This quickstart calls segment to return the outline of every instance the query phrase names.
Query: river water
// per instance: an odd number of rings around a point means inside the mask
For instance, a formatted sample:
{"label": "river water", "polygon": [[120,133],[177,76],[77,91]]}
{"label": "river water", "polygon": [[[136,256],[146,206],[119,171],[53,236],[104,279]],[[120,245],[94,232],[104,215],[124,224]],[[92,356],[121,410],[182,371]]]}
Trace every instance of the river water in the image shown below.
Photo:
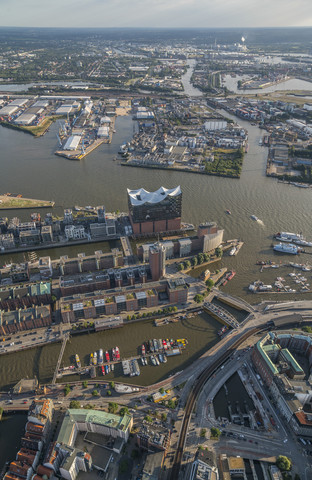
{"label": "river water", "polygon": [[[234,117],[249,133],[249,153],[245,155],[241,179],[233,179],[213,177],[189,173],[122,167],[114,159],[120,145],[132,137],[134,126],[132,117],[117,117],[115,133],[111,145],[102,145],[80,162],[70,161],[52,154],[57,146],[57,125],[53,124],[46,136],[36,139],[24,133],[0,127],[0,192],[20,193],[27,197],[56,200],[55,212],[60,214],[64,208],[79,205],[105,205],[108,211],[127,211],[127,198],[126,189],[143,187],[154,191],[162,185],[170,188],[180,184],[183,192],[183,220],[197,225],[202,221],[215,220],[225,230],[224,239],[239,238],[245,242],[237,257],[224,256],[220,263],[235,270],[237,274],[224,289],[230,293],[245,298],[253,304],[274,296],[249,294],[247,290],[249,283],[260,278],[267,283],[272,283],[277,274],[287,275],[289,270],[281,268],[277,270],[270,269],[260,274],[255,262],[259,259],[270,259],[278,262],[294,260],[292,256],[281,256],[274,254],[272,248],[272,234],[279,231],[303,232],[308,238],[312,238],[312,219],[311,215],[312,189],[302,189],[283,184],[265,176],[267,149],[259,146],[259,140],[263,132],[257,127]],[[42,379],[50,377],[54,356],[60,347],[44,347],[40,353],[34,350],[15,355],[2,358],[0,368],[0,383],[3,387],[26,375],[31,376],[33,371]],[[179,324],[169,326],[176,331],[166,334],[150,325],[144,332],[143,339],[168,336],[178,338],[183,336],[189,339],[189,355],[195,355],[191,345],[201,341],[200,330],[190,328],[182,334]],[[65,253],[70,256],[80,252],[92,252],[98,249],[107,250],[107,244],[100,243],[91,245],[41,251],[39,255],[49,255],[54,259]],[[79,345],[78,340],[72,340],[73,349],[68,348],[67,361],[76,352],[82,357],[96,349],[94,336],[89,336]],[[126,346],[130,332],[126,328],[102,335],[116,335],[113,345]],[[156,379],[170,372],[170,367],[177,368],[178,359],[170,359],[166,365],[154,370]],[[141,341],[139,337],[143,324],[129,326],[135,341],[130,349],[135,349]],[[6,211],[2,215],[29,218],[29,211]],[[0,259],[1,264],[22,258],[21,255],[3,255]],[[301,254],[299,262],[312,261],[310,254]],[[291,298],[311,298],[310,294],[301,295],[297,294]],[[256,215],[263,223],[251,221],[250,215]],[[186,94],[195,90],[185,83]],[[289,296],[285,294],[278,297],[284,301]],[[306,276],[312,285],[311,271]],[[225,213],[226,208],[233,212],[230,216]],[[190,79],[191,73],[190,68],[186,74]],[[213,341],[211,335],[204,340]],[[145,381],[142,373],[140,380]]]}

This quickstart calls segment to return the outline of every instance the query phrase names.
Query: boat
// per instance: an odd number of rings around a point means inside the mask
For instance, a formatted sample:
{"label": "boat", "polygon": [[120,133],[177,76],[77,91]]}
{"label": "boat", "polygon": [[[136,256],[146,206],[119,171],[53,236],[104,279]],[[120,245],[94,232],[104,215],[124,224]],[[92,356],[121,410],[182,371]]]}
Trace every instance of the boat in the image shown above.
{"label": "boat", "polygon": [[109,353],[106,349],[105,354],[105,356],[106,362],[110,362],[110,358]]}
{"label": "boat", "polygon": [[145,358],[143,357],[141,357],[141,362],[144,367],[145,365]]}
{"label": "boat", "polygon": [[218,332],[218,335],[221,336],[226,332],[228,328],[227,326],[223,326]]}
{"label": "boat", "polygon": [[105,373],[108,374],[109,372],[108,365],[105,365]]}
{"label": "boat", "polygon": [[253,221],[258,221],[259,220],[257,216],[253,215],[251,215],[251,219],[255,220]]}
{"label": "boat", "polygon": [[104,377],[105,374],[105,368],[102,364],[101,368],[101,372]]}
{"label": "boat", "polygon": [[101,348],[99,351],[98,364],[101,364],[99,365],[103,364],[103,351]]}
{"label": "boat", "polygon": [[153,366],[157,366],[156,360],[154,356],[152,354],[150,358]]}
{"label": "boat", "polygon": [[93,357],[93,365],[95,365],[96,367],[97,363],[97,352],[94,352]]}
{"label": "boat", "polygon": [[145,346],[146,345],[142,344],[141,349],[142,355],[145,355],[146,351]]}
{"label": "boat", "polygon": [[290,243],[280,243],[273,246],[273,250],[281,253],[290,254],[296,255],[300,253],[301,249],[295,245],[294,245]]}
{"label": "boat", "polygon": [[163,350],[163,348],[162,339],[158,339],[159,350]]}
{"label": "boat", "polygon": [[238,249],[234,246],[230,251],[229,254],[230,256],[234,256],[237,250]]}
{"label": "boat", "polygon": [[89,364],[92,365],[93,365],[93,353],[91,353],[90,356],[90,360]]}
{"label": "boat", "polygon": [[81,366],[80,358],[79,358],[78,354],[75,355],[75,359],[77,367],[78,368],[82,367]]}
{"label": "boat", "polygon": [[236,274],[236,272],[234,271],[232,271],[228,274],[227,279],[229,282]]}
{"label": "boat", "polygon": [[117,361],[120,360],[120,351],[118,346],[116,346],[115,349],[115,356]]}
{"label": "boat", "polygon": [[231,215],[231,211],[227,209],[226,212],[228,215]]}
{"label": "boat", "polygon": [[259,146],[262,146],[263,145],[263,141],[261,138],[259,141]]}
{"label": "boat", "polygon": [[163,363],[167,363],[167,359],[166,354],[163,354]]}
{"label": "boat", "polygon": [[295,240],[299,241],[304,239],[303,235],[300,233],[298,234],[290,232],[279,232],[274,235],[274,237],[278,240],[282,239],[280,238],[287,239],[283,241],[294,242]]}
{"label": "boat", "polygon": [[154,350],[154,345],[152,340],[147,341],[149,342],[149,346],[150,352],[152,352],[153,354]]}
{"label": "boat", "polygon": [[160,364],[159,360],[156,354],[155,357],[154,356],[156,363],[156,365],[159,366]]}
{"label": "boat", "polygon": [[164,351],[165,350],[168,348],[167,343],[163,338],[162,342]]}
{"label": "boat", "polygon": [[153,339],[154,349],[156,353],[159,349],[158,343],[156,339]]}

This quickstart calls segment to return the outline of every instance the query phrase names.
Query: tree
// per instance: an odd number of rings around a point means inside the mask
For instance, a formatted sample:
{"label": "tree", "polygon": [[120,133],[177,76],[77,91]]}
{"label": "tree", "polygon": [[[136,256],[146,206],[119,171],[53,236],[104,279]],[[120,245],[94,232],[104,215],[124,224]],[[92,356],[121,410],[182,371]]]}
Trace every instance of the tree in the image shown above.
{"label": "tree", "polygon": [[92,392],[92,396],[99,396],[99,394],[98,390],[94,389]]}
{"label": "tree", "polygon": [[82,384],[83,388],[87,388],[88,387],[88,383],[86,380],[82,382]]}
{"label": "tree", "polygon": [[203,255],[204,257],[204,261],[207,262],[210,260],[210,255],[208,253],[204,253]]}
{"label": "tree", "polygon": [[112,394],[112,393],[109,389],[107,392],[107,396],[111,396]]}
{"label": "tree", "polygon": [[117,412],[118,408],[118,404],[115,402],[109,402],[108,407],[108,411],[113,414]]}
{"label": "tree", "polygon": [[176,404],[174,400],[170,399],[169,399],[167,403],[167,404],[170,409],[174,409],[176,406]]}
{"label": "tree", "polygon": [[122,416],[122,417],[129,413],[129,411],[128,407],[122,407],[119,412],[120,416]]}
{"label": "tree", "polygon": [[154,422],[153,421],[152,417],[148,415],[147,414],[144,418],[144,420],[150,423]]}
{"label": "tree", "polygon": [[182,271],[184,268],[184,264],[183,263],[179,263],[177,269],[179,270],[177,271]]}
{"label": "tree", "polygon": [[221,432],[218,428],[214,427],[213,426],[210,430],[211,436],[213,438],[217,438],[217,439],[221,436]]}
{"label": "tree", "polygon": [[167,414],[163,412],[161,415],[161,420],[164,422],[168,421],[167,420]]}
{"label": "tree", "polygon": [[192,262],[193,266],[197,266],[198,262],[198,260],[196,256],[194,258],[193,256]]}
{"label": "tree", "polygon": [[115,382],[114,381],[110,381],[109,384],[110,388],[113,389],[115,388]]}
{"label": "tree", "polygon": [[80,403],[80,402],[76,400],[72,400],[70,403],[70,404],[69,408],[72,409],[79,409],[81,408]]}
{"label": "tree", "polygon": [[66,385],[64,389],[64,395],[67,396],[70,392],[71,390],[69,385]]}
{"label": "tree", "polygon": [[164,394],[165,391],[163,387],[162,386],[159,390],[159,393]]}
{"label": "tree", "polygon": [[191,267],[191,262],[188,260],[184,262],[185,268],[188,269]]}
{"label": "tree", "polygon": [[204,429],[201,429],[200,433],[200,437],[205,438],[206,436],[206,429],[202,428]]}
{"label": "tree", "polygon": [[215,250],[215,255],[219,258],[221,258],[223,254],[223,252],[221,248],[219,247],[218,246]]}
{"label": "tree", "polygon": [[205,283],[207,287],[207,289],[209,292],[214,285],[214,283],[212,279],[210,278],[208,279],[207,279]]}
{"label": "tree", "polygon": [[203,295],[199,294],[196,294],[194,297],[194,301],[197,303],[202,303],[204,299]]}
{"label": "tree", "polygon": [[277,466],[280,470],[285,471],[290,471],[292,466],[291,461],[288,457],[281,455],[277,457],[276,464]]}

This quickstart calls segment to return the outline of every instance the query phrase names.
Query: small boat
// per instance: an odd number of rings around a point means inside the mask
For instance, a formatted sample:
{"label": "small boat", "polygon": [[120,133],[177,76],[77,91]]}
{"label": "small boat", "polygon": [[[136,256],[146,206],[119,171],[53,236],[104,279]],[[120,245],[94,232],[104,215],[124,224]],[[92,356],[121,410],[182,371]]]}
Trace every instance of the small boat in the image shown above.
{"label": "small boat", "polygon": [[227,209],[226,212],[226,214],[231,215],[231,211]]}
{"label": "small boat", "polygon": [[118,346],[115,347],[115,352],[116,360],[120,360],[120,351]]}
{"label": "small boat", "polygon": [[104,377],[105,374],[105,369],[103,365],[101,367],[101,372]]}
{"label": "small boat", "polygon": [[157,356],[157,355],[153,358],[155,358],[156,364],[158,367],[160,364],[159,360]]}
{"label": "small boat", "polygon": [[96,367],[97,363],[97,352],[94,352],[93,357],[93,365],[95,365]]}
{"label": "small boat", "polygon": [[236,253],[237,249],[235,246],[230,250],[229,254],[230,256],[234,256]]}
{"label": "small boat", "polygon": [[105,365],[105,373],[108,374],[109,373],[109,369],[108,365]]}
{"label": "small boat", "polygon": [[103,364],[103,351],[101,348],[99,351],[98,364],[101,364],[99,365]]}
{"label": "small boat", "polygon": [[143,343],[141,347],[142,355],[145,355],[146,351],[145,346]]}
{"label": "small boat", "polygon": [[110,367],[111,371],[114,371],[114,364],[111,364]]}
{"label": "small boat", "polygon": [[163,354],[163,363],[167,363],[167,359],[166,354]]}
{"label": "small boat", "polygon": [[106,362],[110,362],[110,358],[109,353],[106,349],[105,354],[105,356]]}
{"label": "small boat", "polygon": [[153,366],[157,366],[156,358],[152,355],[150,358]]}
{"label": "small boat", "polygon": [[93,353],[91,353],[90,356],[90,360],[89,364],[92,365],[93,365]]}
{"label": "small boat", "polygon": [[78,368],[82,367],[81,366],[80,358],[79,358],[78,354],[75,355],[75,359],[77,367]]}
{"label": "small boat", "polygon": [[259,220],[257,216],[253,215],[251,215],[251,219],[255,221],[258,221]]}

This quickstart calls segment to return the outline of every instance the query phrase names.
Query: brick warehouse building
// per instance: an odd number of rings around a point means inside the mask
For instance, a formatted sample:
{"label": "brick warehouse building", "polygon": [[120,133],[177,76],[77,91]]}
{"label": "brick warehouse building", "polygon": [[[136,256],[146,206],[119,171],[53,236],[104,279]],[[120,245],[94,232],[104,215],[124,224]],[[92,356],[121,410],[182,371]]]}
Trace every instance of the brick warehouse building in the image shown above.
{"label": "brick warehouse building", "polygon": [[156,192],[149,192],[142,188],[135,190],[127,189],[128,195],[129,216],[134,235],[145,234],[149,234],[168,231],[176,231],[181,229],[182,194],[180,186],[171,189],[160,187]]}

